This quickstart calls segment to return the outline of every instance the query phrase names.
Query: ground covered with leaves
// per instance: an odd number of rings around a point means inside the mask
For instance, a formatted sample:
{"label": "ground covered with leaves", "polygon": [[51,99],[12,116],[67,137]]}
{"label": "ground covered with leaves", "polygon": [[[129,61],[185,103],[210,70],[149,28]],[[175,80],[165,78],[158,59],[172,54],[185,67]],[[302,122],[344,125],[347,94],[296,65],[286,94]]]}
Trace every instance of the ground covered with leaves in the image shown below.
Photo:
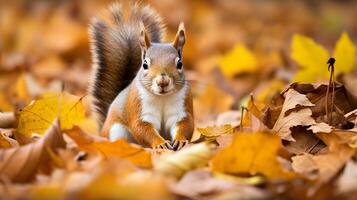
{"label": "ground covered with leaves", "polygon": [[91,66],[87,28],[89,20],[111,2],[78,0],[59,2],[39,1],[35,3],[21,2],[0,4],[0,193],[0,199],[343,199],[354,199],[357,195],[357,100],[356,43],[357,27],[353,20],[356,16],[356,3],[352,1],[313,1],[286,1],[282,3],[271,1],[179,1],[147,1],[164,17],[169,31],[168,38],[173,38],[179,21],[184,20],[187,27],[188,42],[184,54],[185,70],[193,91],[196,128],[190,144],[180,151],[160,150],[144,148],[121,139],[111,142],[100,136],[97,125],[90,117],[91,106],[86,93]]}

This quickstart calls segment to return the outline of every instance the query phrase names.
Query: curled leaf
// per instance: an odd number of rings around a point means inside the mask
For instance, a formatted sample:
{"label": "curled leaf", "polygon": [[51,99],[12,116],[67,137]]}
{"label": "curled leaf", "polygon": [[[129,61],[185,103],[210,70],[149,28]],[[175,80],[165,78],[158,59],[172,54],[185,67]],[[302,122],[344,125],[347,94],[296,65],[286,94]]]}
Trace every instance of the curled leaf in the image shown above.
{"label": "curled leaf", "polygon": [[154,164],[154,170],[159,173],[177,178],[179,178],[183,175],[188,171],[196,168],[201,167],[206,165],[213,155],[213,151],[214,149],[212,145],[205,143],[200,143],[191,146],[191,147],[182,150],[174,153],[165,155],[159,158]]}
{"label": "curled leaf", "polygon": [[34,176],[41,165],[45,163],[49,159],[46,148],[55,149],[64,146],[64,142],[60,128],[59,120],[57,118],[49,128],[44,135],[37,141],[33,143],[29,144],[23,146],[0,150],[0,175],[15,182],[24,182],[29,180]]}

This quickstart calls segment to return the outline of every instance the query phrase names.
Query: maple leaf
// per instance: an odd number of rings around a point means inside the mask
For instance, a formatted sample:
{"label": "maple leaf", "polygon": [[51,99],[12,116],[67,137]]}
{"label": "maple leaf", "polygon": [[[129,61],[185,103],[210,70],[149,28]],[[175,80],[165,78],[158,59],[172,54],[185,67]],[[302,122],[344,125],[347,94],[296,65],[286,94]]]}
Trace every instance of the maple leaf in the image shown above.
{"label": "maple leaf", "polygon": [[[329,58],[329,54],[327,50],[322,46],[315,43],[312,39],[296,33],[293,37],[291,47],[292,51],[291,54],[291,58],[295,61],[302,67],[299,71],[295,76],[294,80],[298,82],[313,82],[320,79],[324,80],[328,79],[329,75],[327,68],[326,62]],[[336,60],[335,69],[335,75],[338,75],[342,73],[347,73],[352,71],[355,63],[355,47],[347,33],[343,33],[339,39],[336,44],[333,56]]]}
{"label": "maple leaf", "polygon": [[85,119],[85,114],[83,105],[80,98],[76,96],[70,94],[66,92],[61,93],[49,93],[44,95],[41,99],[33,101],[27,106],[20,111],[19,122],[17,129],[17,131],[23,134],[30,136],[34,133],[43,134],[46,129],[50,126],[52,121],[58,116],[60,117],[61,127],[63,129],[69,129],[73,127],[73,125],[78,123]]}
{"label": "maple leaf", "polygon": [[240,73],[247,72],[255,72],[258,68],[257,60],[255,56],[246,46],[242,44],[238,44],[228,53],[219,60],[219,65],[222,72],[225,76],[231,78]]}
{"label": "maple leaf", "polygon": [[277,158],[278,149],[282,148],[281,139],[275,135],[262,132],[257,132],[255,133],[237,133],[234,138],[233,143],[229,146],[223,149],[216,154],[212,160],[212,166],[213,170],[230,174],[239,174],[248,173],[252,175],[259,174],[259,173],[264,175],[270,179],[285,179],[293,177],[293,174],[283,169]]}

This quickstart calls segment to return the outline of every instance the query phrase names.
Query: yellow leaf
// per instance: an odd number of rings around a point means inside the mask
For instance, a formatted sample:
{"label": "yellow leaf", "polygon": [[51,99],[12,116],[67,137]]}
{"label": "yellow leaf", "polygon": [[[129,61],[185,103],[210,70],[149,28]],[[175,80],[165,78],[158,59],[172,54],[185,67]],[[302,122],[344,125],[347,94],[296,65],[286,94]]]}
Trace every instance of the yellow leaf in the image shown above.
{"label": "yellow leaf", "polygon": [[276,135],[260,132],[255,133],[237,133],[231,145],[218,152],[212,160],[212,164],[213,170],[230,174],[241,174],[248,173],[252,175],[261,174],[265,175],[268,179],[287,179],[293,176],[293,173],[284,170],[279,162],[278,163],[277,156],[278,150],[282,147],[280,138]]}
{"label": "yellow leaf", "polygon": [[323,78],[328,77],[327,65],[326,63],[329,57],[329,53],[324,47],[320,45],[315,43],[312,39],[298,34],[294,34],[292,41],[292,51],[291,55],[292,59],[296,61],[302,68],[307,74],[301,76],[295,77],[295,81],[300,82],[308,82],[311,80],[315,80],[319,78]]}
{"label": "yellow leaf", "polygon": [[137,145],[131,144],[126,141],[123,139],[119,139],[113,142],[95,142],[89,145],[93,148],[97,150],[102,153],[103,156],[107,158],[114,157],[118,157],[130,160],[132,163],[138,166],[143,167],[149,168],[152,166],[151,155],[150,153],[143,148]]}
{"label": "yellow leaf", "polygon": [[45,94],[43,98],[31,102],[30,104],[20,111],[19,122],[18,126],[17,131],[23,134],[30,136],[34,133],[43,134],[45,130],[49,127],[54,119],[58,116],[60,116],[61,127],[63,130],[72,128],[76,124],[80,122],[85,119],[85,114],[83,105],[80,98],[76,96],[70,94],[66,92],[61,93],[53,93]]}
{"label": "yellow leaf", "polygon": [[339,39],[336,44],[333,56],[336,60],[335,69],[335,74],[339,74],[343,72],[347,73],[352,71],[354,67],[355,63],[355,49],[354,45],[349,37],[347,33],[344,32]]}
{"label": "yellow leaf", "polygon": [[211,126],[203,128],[197,128],[198,132],[201,134],[200,139],[205,139],[203,140],[210,141],[215,140],[215,138],[221,135],[226,134],[233,134],[233,128],[230,124],[226,124],[222,126]]}
{"label": "yellow leaf", "polygon": [[257,64],[257,60],[255,56],[247,47],[242,44],[240,44],[235,46],[233,50],[220,59],[219,62],[220,68],[225,76],[230,77],[232,77],[240,73],[249,72],[255,72],[258,68]]}
{"label": "yellow leaf", "polygon": [[[292,59],[296,61],[301,67],[295,76],[294,81],[307,83],[309,82],[313,82],[317,80],[327,80],[329,77],[328,67],[326,63],[329,57],[329,52],[322,46],[316,43],[310,38],[298,34],[294,34],[292,41],[292,51],[291,55]],[[333,56],[336,60],[335,71],[335,75],[345,72],[352,72],[355,62],[355,48],[347,33],[343,33],[340,38],[336,44]]]}

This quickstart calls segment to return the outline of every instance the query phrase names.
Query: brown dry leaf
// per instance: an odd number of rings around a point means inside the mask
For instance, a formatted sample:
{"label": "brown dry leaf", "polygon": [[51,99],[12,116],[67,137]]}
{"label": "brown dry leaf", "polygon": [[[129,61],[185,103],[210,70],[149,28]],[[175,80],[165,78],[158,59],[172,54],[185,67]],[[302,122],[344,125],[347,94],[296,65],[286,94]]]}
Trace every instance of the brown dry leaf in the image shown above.
{"label": "brown dry leaf", "polygon": [[176,178],[179,178],[187,172],[196,168],[206,166],[213,155],[214,146],[206,143],[200,143],[191,146],[180,151],[164,155],[159,158],[155,161],[154,166],[154,170],[158,173]]}
{"label": "brown dry leaf", "polygon": [[291,136],[291,132],[290,128],[301,125],[302,126],[309,126],[315,124],[315,120],[311,117],[312,113],[311,108],[303,108],[296,111],[297,106],[309,107],[314,106],[305,96],[290,88],[285,94],[285,99],[282,110],[277,121],[276,122],[273,128],[273,130],[277,132],[280,137],[285,140],[292,141],[296,140]]}
{"label": "brown dry leaf", "polygon": [[7,112],[3,113],[0,112],[0,128],[14,128],[16,125],[16,119],[15,114],[11,112]]}
{"label": "brown dry leaf", "polygon": [[67,135],[71,137],[77,144],[83,150],[91,152],[100,153],[103,157],[107,159],[115,157],[129,160],[134,164],[140,167],[148,168],[152,167],[152,163],[151,156],[150,152],[140,146],[133,144],[129,143],[123,139],[119,139],[113,142],[108,142],[105,138],[99,137],[92,135],[86,134],[82,129],[77,126],[75,126],[72,130],[66,131]]}
{"label": "brown dry leaf", "polygon": [[[291,88],[306,96],[312,104],[316,106],[311,107],[312,113],[312,117],[316,118],[323,122],[327,123],[327,118],[325,117],[326,93],[327,85],[321,84],[302,84],[294,83],[290,85],[290,89]],[[334,126],[337,128],[343,128],[343,126],[347,124],[344,115],[352,111],[357,108],[357,101],[343,85],[336,83],[335,88],[335,95],[334,104],[335,108],[333,113],[333,117],[332,121],[330,125]]]}
{"label": "brown dry leaf", "polygon": [[314,133],[330,133],[332,131],[332,127],[329,125],[323,122],[319,122],[321,123],[317,123],[312,125],[307,129],[310,130]]}
{"label": "brown dry leaf", "polygon": [[227,199],[255,199],[268,198],[267,194],[261,190],[257,188],[250,186],[242,184],[242,182],[238,182],[231,179],[218,178],[213,175],[210,171],[203,169],[199,169],[188,172],[178,183],[172,184],[170,188],[172,192],[181,196],[191,199],[219,199],[223,196],[231,196]]}
{"label": "brown dry leaf", "polygon": [[315,189],[328,182],[332,179],[352,156],[355,151],[346,144],[341,143],[339,136],[333,133],[319,133],[318,136],[321,139],[328,145],[329,150],[326,154],[313,155],[309,154],[299,155],[291,158],[293,159],[292,167],[295,171],[304,175],[310,178],[317,179],[317,183]]}
{"label": "brown dry leaf", "polygon": [[1,148],[5,148],[18,147],[19,145],[19,143],[15,140],[9,137],[4,133],[3,133],[1,129],[0,130],[0,150]]}
{"label": "brown dry leaf", "polygon": [[232,144],[218,152],[212,160],[212,166],[213,170],[230,174],[251,174],[249,175],[261,174],[265,175],[269,179],[288,179],[293,177],[294,174],[284,169],[278,160],[278,151],[282,148],[281,139],[277,136],[272,134],[261,132],[255,133],[236,133],[235,137]]}
{"label": "brown dry leaf", "polygon": [[261,102],[256,101],[253,96],[251,93],[250,98],[247,104],[247,106],[248,112],[244,112],[242,123],[240,126],[241,130],[247,131],[250,132],[255,132],[264,131],[268,130],[268,129],[264,123],[262,121],[262,112],[263,108],[265,105]]}
{"label": "brown dry leaf", "polygon": [[59,120],[57,118],[50,127],[42,137],[38,141],[24,146],[7,149],[0,149],[0,175],[15,182],[23,182],[29,180],[33,177],[40,166],[48,161],[48,157],[47,153],[46,148],[49,148],[53,150],[60,147],[63,147],[65,143],[64,142],[60,128]]}
{"label": "brown dry leaf", "polygon": [[300,126],[291,129],[293,138],[297,141],[294,142],[290,141],[284,141],[283,143],[285,148],[291,153],[298,155],[305,153],[315,154],[320,151],[327,146],[322,142],[320,140],[316,135],[312,133],[313,132],[305,129],[307,128]]}

